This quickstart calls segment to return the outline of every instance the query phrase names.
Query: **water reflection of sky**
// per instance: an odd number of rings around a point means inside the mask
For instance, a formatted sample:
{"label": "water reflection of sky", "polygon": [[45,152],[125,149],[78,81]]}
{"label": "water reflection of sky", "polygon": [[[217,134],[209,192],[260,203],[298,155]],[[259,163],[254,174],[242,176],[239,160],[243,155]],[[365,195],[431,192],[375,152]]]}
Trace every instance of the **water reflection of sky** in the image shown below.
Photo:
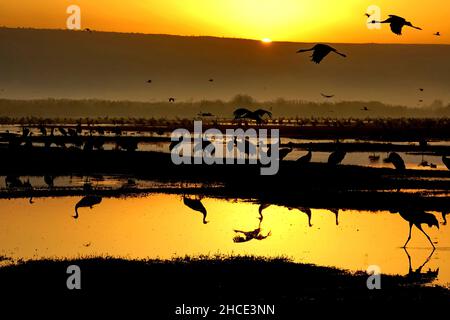
{"label": "water reflection of sky", "polygon": [[[93,255],[109,255],[130,258],[169,258],[176,256],[223,253],[228,254],[248,254],[268,256],[288,256],[299,262],[338,267],[351,270],[365,270],[368,265],[377,264],[383,272],[393,274],[406,274],[408,270],[408,257],[401,247],[407,238],[409,225],[399,215],[387,212],[339,211],[339,226],[335,226],[335,214],[328,210],[312,209],[311,224],[309,228],[307,215],[299,210],[275,206],[271,206],[264,210],[264,218],[261,224],[261,234],[272,233],[266,240],[253,240],[243,243],[234,243],[235,229],[249,231],[258,228],[259,222],[258,205],[246,202],[204,198],[202,202],[208,211],[208,224],[202,224],[202,214],[184,206],[181,196],[157,194],[139,198],[104,198],[102,203],[92,209],[86,208],[79,209],[79,220],[73,219],[74,205],[79,201],[80,197],[52,198],[39,198],[31,205],[27,199],[0,200],[0,255],[14,258],[73,257]],[[437,249],[422,271],[439,269],[437,283],[449,285],[450,281],[450,238],[447,225],[442,225],[441,213],[435,213],[441,225],[440,229],[424,227],[434,242],[437,242]],[[414,269],[424,263],[431,252],[429,241],[414,228],[409,251]]]}

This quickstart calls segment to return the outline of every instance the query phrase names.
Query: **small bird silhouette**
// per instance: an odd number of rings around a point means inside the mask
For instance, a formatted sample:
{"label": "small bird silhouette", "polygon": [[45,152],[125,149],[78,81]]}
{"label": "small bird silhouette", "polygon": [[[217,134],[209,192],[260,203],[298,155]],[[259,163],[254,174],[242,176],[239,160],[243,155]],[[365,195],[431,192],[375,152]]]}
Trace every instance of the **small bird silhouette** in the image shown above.
{"label": "small bird silhouette", "polygon": [[269,111],[263,109],[259,109],[255,111],[250,111],[249,109],[243,108],[238,108],[233,112],[235,119],[235,120],[240,119],[249,119],[254,120],[258,123],[262,123],[263,121],[263,117],[267,115],[270,119],[272,117],[272,113]]}
{"label": "small bird silhouette", "polygon": [[408,26],[419,30],[423,30],[419,27],[415,27],[417,26],[412,25],[412,23],[399,16],[393,15],[389,15],[389,18],[383,21],[378,21],[372,20],[371,24],[372,22],[373,24],[378,23],[389,23],[392,32],[397,35],[402,35],[402,29],[404,26]]}
{"label": "small bird silhouette", "polygon": [[423,88],[419,88],[419,89],[422,93],[424,90]]}
{"label": "small bird silhouette", "polygon": [[175,102],[175,98],[171,97],[167,100],[172,103]]}
{"label": "small bird silhouette", "polygon": [[440,32],[437,32],[433,35],[436,36],[441,36]]}
{"label": "small bird silhouette", "polygon": [[332,98],[336,95],[328,95],[321,93],[321,95],[325,98]]}
{"label": "small bird silhouette", "polygon": [[297,53],[301,53],[310,51],[314,51],[311,57],[311,61],[316,62],[314,63],[318,64],[331,52],[333,52],[343,57],[348,57],[344,54],[339,52],[334,48],[328,45],[322,44],[316,44],[315,46],[309,49],[301,49],[297,51]]}
{"label": "small bird silhouette", "polygon": [[152,80],[148,79],[150,80],[145,81],[150,84],[151,82],[152,84]]}
{"label": "small bird silhouette", "polygon": [[370,110],[366,107],[364,107],[360,110],[364,111],[368,111]]}

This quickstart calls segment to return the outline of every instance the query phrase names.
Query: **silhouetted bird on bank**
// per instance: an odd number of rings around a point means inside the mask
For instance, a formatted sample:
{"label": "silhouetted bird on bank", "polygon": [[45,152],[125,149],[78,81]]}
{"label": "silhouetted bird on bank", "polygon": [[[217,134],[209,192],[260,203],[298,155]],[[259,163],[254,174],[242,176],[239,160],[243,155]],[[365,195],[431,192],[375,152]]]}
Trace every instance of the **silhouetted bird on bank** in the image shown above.
{"label": "silhouetted bird on bank", "polygon": [[433,35],[436,36],[441,36],[440,32],[437,32]]}
{"label": "silhouetted bird on bank", "polygon": [[311,162],[312,158],[312,152],[310,147],[308,150],[308,153],[305,155],[296,160],[296,163],[299,165],[305,165]]}
{"label": "silhouetted bird on bank", "polygon": [[338,146],[336,150],[329,155],[327,163],[332,166],[336,166],[340,164],[344,159],[346,155],[346,152],[341,149],[342,148]]}
{"label": "silhouetted bird on bank", "polygon": [[78,210],[79,208],[88,207],[92,209],[94,205],[100,204],[102,200],[102,198],[98,196],[93,195],[89,195],[84,197],[75,205],[75,216],[72,217],[76,219],[79,217],[78,212]]}
{"label": "silhouetted bird on bank", "polygon": [[201,200],[196,199],[192,199],[185,196],[183,196],[183,202],[186,206],[195,211],[202,213],[203,217],[203,224],[207,224],[208,222],[206,219],[207,215],[207,211],[203,204],[202,205]]}
{"label": "silhouetted bird on bank", "polygon": [[423,88],[419,88],[419,91],[423,92],[425,90]]}
{"label": "silhouetted bird on bank", "polygon": [[366,107],[364,107],[360,110],[364,111],[368,111],[370,110]]}
{"label": "silhouetted bird on bank", "polygon": [[146,81],[148,84],[152,83],[152,80],[148,80]]}
{"label": "silhouetted bird on bank", "polygon": [[259,109],[255,111],[250,111],[249,109],[243,108],[237,108],[233,113],[235,120],[240,119],[247,119],[254,120],[258,123],[262,123],[263,121],[263,117],[267,115],[270,119],[272,117],[272,113],[269,111],[263,109]]}
{"label": "silhouetted bird on bank", "polygon": [[171,103],[174,103],[175,102],[175,98],[172,97],[167,100]]}
{"label": "silhouetted bird on bank", "polygon": [[85,31],[89,33],[92,33],[92,30],[89,28],[85,28]]}
{"label": "silhouetted bird on bank", "polygon": [[435,247],[431,239],[428,235],[422,228],[421,224],[427,224],[430,228],[435,225],[439,230],[439,225],[438,221],[434,215],[419,209],[404,209],[399,211],[400,216],[405,220],[409,222],[409,235],[407,240],[403,247],[404,247],[405,249],[411,238],[411,233],[413,225],[423,233],[424,233],[427,238],[433,247]]}
{"label": "silhouetted bird on bank", "polygon": [[385,159],[384,160],[385,163],[391,163],[394,165],[395,169],[401,171],[406,169],[405,163],[399,154],[395,152],[391,152],[387,158]]}
{"label": "silhouetted bird on bank", "polygon": [[327,98],[332,98],[336,95],[328,95],[321,93],[322,97]]}
{"label": "silhouetted bird on bank", "polygon": [[450,170],[450,158],[448,158],[444,155],[443,157],[442,155],[442,160],[443,164],[447,167],[448,170]]}
{"label": "silhouetted bird on bank", "polygon": [[376,23],[389,23],[392,32],[397,35],[402,35],[402,29],[404,26],[408,26],[419,30],[423,30],[421,28],[414,26],[411,22],[407,21],[403,18],[395,15],[389,15],[389,18],[383,21],[377,21],[373,20],[371,23],[375,24]]}
{"label": "silhouetted bird on bank", "polygon": [[210,82],[214,82],[214,79],[210,78],[212,79],[207,80]]}
{"label": "silhouetted bird on bank", "polygon": [[346,57],[346,55],[339,52],[334,48],[328,45],[322,44],[316,44],[315,46],[309,49],[301,49],[297,51],[297,53],[301,53],[311,51],[313,51],[313,54],[311,56],[311,61],[316,62],[314,63],[318,64],[331,52],[333,52],[343,57]]}
{"label": "silhouetted bird on bank", "polygon": [[290,141],[287,145],[287,147],[279,148],[279,156],[278,158],[280,161],[285,159],[289,153],[290,154],[293,150],[293,143],[291,142]]}

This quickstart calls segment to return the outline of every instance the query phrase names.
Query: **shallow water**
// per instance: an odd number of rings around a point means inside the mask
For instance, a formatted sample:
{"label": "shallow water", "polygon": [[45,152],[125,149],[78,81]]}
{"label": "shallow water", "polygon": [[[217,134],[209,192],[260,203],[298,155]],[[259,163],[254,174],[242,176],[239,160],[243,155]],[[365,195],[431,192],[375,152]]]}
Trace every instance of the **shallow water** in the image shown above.
{"label": "shallow water", "polygon": [[[276,206],[271,206],[264,210],[260,233],[265,236],[270,232],[270,236],[263,240],[254,239],[243,243],[234,243],[233,238],[237,235],[233,230],[252,231],[259,227],[259,205],[247,202],[207,198],[201,200],[208,212],[206,219],[208,223],[203,225],[202,214],[185,206],[180,195],[154,194],[139,198],[106,198],[92,209],[86,208],[79,209],[79,219],[72,218],[74,207],[81,197],[47,198],[36,199],[32,205],[27,199],[0,200],[0,254],[14,259],[49,258],[72,258],[80,256],[107,255],[129,258],[170,258],[176,256],[208,254],[248,254],[272,257],[283,255],[299,262],[338,267],[354,271],[367,269],[368,265],[379,265],[382,273],[406,275],[409,269],[407,253],[401,248],[408,235],[408,223],[397,214],[386,212],[347,211],[339,210],[339,226],[335,222],[335,214],[328,210],[312,209],[311,227],[308,226],[308,216],[299,210]],[[439,269],[438,278],[433,282],[448,286],[450,282],[450,238],[447,225],[442,225],[441,213],[435,213],[440,223],[440,229],[423,227],[437,245],[437,249],[423,268],[422,272]],[[413,270],[419,268],[431,253],[431,245],[420,231],[414,228],[408,251],[411,257]]]}

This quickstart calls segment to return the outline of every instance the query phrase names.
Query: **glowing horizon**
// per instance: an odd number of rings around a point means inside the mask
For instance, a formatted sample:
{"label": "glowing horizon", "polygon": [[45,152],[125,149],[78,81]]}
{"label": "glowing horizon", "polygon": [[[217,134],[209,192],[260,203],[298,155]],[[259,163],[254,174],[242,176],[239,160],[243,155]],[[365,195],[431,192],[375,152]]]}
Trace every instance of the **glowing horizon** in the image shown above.
{"label": "glowing horizon", "polygon": [[[450,44],[450,38],[445,32],[450,29],[450,23],[447,18],[450,14],[450,3],[434,0],[429,0],[425,8],[422,1],[414,0],[410,1],[402,0],[393,4],[386,0],[379,0],[375,3],[355,0],[350,0],[343,4],[330,0],[314,1],[275,0],[229,0],[225,1],[179,0],[168,0],[163,2],[155,0],[130,0],[125,3],[115,0],[73,0],[69,1],[45,0],[40,1],[24,0],[19,3],[0,0],[0,25],[8,27],[22,27],[56,29],[64,29],[67,17],[66,9],[69,5],[76,4],[81,8],[82,18],[82,27],[100,31],[155,34],[167,34],[187,36],[210,36],[261,40],[266,39],[273,41],[363,43],[415,43]],[[383,19],[389,14],[400,15],[422,27],[423,31],[406,28],[403,36],[399,37],[391,33],[388,25],[383,25],[382,30],[371,30],[366,27],[368,18],[363,15],[371,4],[381,7],[381,15]],[[439,37],[432,35],[439,31],[443,35]]]}

